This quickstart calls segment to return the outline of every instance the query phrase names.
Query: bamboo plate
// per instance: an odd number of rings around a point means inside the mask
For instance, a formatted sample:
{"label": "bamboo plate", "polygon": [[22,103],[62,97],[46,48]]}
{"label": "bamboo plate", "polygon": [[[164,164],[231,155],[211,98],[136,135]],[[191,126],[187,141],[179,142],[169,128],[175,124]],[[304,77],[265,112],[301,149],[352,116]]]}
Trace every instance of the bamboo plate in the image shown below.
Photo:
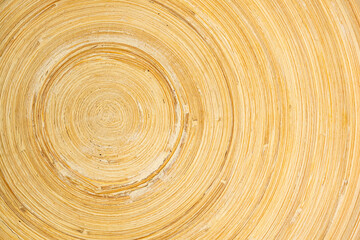
{"label": "bamboo plate", "polygon": [[360,3],[355,0],[207,0],[113,0],[1,0],[0,8],[0,239],[14,239],[356,239],[360,239],[360,47]]}

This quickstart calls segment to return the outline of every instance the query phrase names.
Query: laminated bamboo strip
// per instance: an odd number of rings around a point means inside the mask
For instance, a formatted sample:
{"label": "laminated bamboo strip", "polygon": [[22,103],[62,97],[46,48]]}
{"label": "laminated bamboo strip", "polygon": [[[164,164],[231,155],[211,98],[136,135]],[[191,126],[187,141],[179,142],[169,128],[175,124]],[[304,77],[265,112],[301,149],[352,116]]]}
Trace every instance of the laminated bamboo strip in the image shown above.
{"label": "laminated bamboo strip", "polygon": [[358,0],[173,0],[1,0],[0,8],[0,239],[328,239],[360,239],[360,80],[360,5]]}

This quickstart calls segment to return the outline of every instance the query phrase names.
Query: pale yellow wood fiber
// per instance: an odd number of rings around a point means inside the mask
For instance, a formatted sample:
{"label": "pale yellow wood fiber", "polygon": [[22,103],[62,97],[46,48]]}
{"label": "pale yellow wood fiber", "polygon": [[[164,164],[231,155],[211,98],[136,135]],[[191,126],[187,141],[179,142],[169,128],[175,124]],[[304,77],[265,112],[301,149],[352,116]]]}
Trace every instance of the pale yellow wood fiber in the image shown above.
{"label": "pale yellow wood fiber", "polygon": [[354,0],[82,0],[0,0],[0,239],[225,239],[320,239],[359,240],[360,234],[360,1]]}

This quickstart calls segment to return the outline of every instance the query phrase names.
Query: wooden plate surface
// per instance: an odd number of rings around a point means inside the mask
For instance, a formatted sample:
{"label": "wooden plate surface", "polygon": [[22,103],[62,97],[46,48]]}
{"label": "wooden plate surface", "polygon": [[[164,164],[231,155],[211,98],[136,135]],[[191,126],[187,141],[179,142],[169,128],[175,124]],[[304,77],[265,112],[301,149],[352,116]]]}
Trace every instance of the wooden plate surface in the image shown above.
{"label": "wooden plate surface", "polygon": [[360,1],[353,0],[91,0],[0,0],[0,239],[282,239],[360,239]]}

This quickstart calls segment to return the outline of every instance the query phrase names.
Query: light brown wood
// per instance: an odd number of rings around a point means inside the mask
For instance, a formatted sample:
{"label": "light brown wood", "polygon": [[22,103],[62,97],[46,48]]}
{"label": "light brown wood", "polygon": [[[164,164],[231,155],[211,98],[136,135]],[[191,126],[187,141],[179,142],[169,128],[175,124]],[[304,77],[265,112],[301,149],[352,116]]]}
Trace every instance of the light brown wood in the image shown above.
{"label": "light brown wood", "polygon": [[134,0],[130,1],[80,0],[1,0],[0,8],[0,239],[328,239],[360,239],[360,25],[360,3],[355,0],[169,0]]}

